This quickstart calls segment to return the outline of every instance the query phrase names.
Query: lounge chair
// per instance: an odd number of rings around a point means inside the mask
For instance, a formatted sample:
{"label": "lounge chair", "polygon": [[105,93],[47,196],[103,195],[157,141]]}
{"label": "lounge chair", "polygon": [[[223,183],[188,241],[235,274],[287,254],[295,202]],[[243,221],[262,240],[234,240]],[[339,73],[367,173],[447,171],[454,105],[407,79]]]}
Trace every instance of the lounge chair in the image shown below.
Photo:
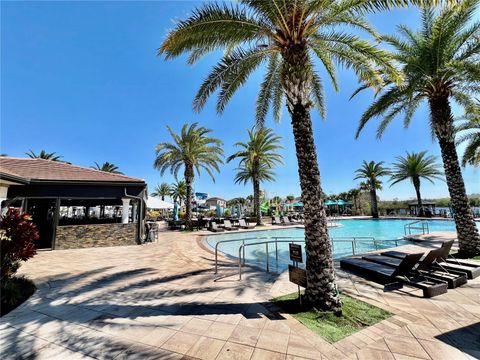
{"label": "lounge chair", "polygon": [[216,222],[212,221],[211,223],[210,221],[210,231],[215,232],[223,232],[226,230],[222,228],[220,228],[218,227]]}
{"label": "lounge chair", "polygon": [[[458,260],[450,256],[449,259],[449,253],[454,242],[454,240],[450,240],[442,243],[440,249],[438,258],[436,260],[436,264],[432,265],[437,269],[443,271],[447,271],[450,273],[459,275],[466,274],[467,279],[473,279],[480,276],[480,264],[476,264],[472,262],[466,263],[467,262],[462,263]],[[396,251],[388,251],[381,254],[387,256],[397,258],[403,258],[407,253]]]}
{"label": "lounge chair", "polygon": [[255,228],[255,225],[250,225],[246,223],[245,219],[239,219],[239,227],[243,229],[250,229]]}
{"label": "lounge chair", "polygon": [[[466,275],[460,275],[451,273],[446,270],[439,270],[436,266],[437,260],[441,255],[443,249],[435,249],[430,251],[427,255],[420,260],[418,264],[414,267],[412,271],[417,272],[417,275],[423,276],[433,281],[439,281],[448,283],[448,288],[453,289],[466,283],[467,279]],[[380,264],[390,266],[398,266],[402,260],[402,259],[390,257],[379,254],[372,255],[368,255],[361,257],[365,260],[371,261]]]}
{"label": "lounge chair", "polygon": [[285,225],[291,225],[293,224],[289,219],[287,216],[283,216],[282,219],[282,224]]}
{"label": "lounge chair", "polygon": [[282,223],[279,216],[274,216],[273,219],[272,224],[277,225],[282,225]]}
{"label": "lounge chair", "polygon": [[411,272],[424,253],[407,254],[397,266],[392,266],[380,264],[370,261],[358,258],[349,258],[341,260],[340,264],[343,269],[351,270],[360,273],[369,277],[373,280],[381,283],[385,285],[385,290],[390,289],[399,289],[404,285],[406,285],[423,290],[423,296],[428,298],[436,296],[447,292],[447,284],[443,282],[436,282],[421,276],[412,276]]}
{"label": "lounge chair", "polygon": [[224,220],[224,228],[229,231],[236,230],[238,230],[238,227],[233,227],[230,221],[228,220]]}

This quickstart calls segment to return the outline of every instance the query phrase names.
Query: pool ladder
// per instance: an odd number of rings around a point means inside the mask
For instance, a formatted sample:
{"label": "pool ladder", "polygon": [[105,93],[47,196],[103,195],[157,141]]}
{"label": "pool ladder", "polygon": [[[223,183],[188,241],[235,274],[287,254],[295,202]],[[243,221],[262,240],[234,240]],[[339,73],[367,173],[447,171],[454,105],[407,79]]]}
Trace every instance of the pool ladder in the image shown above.
{"label": "pool ladder", "polygon": [[[408,231],[408,235],[411,235],[411,231],[412,229],[417,230],[422,230],[422,234],[429,234],[429,226],[428,221],[424,220],[418,220],[404,225],[404,233],[406,237],[407,235],[407,229]],[[421,225],[416,225],[419,224]]]}

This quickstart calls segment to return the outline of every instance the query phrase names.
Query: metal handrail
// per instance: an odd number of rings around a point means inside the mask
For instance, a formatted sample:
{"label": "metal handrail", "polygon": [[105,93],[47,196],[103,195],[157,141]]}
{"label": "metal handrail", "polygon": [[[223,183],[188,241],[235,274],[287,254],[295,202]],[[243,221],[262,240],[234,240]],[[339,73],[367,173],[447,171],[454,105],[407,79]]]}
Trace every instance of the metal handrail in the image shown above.
{"label": "metal handrail", "polygon": [[[414,229],[418,230],[422,230],[422,234],[429,234],[429,226],[428,221],[424,220],[417,220],[415,221],[404,225],[404,231],[405,237],[407,234],[407,228],[408,230],[408,234],[411,235],[411,230]],[[419,224],[417,223],[421,223],[421,227],[419,226],[416,227],[412,225]]]}
{"label": "metal handrail", "polygon": [[[305,238],[301,241],[293,240],[276,240],[264,241],[252,243],[244,244],[240,245],[238,252],[239,256],[238,257],[239,279],[241,281],[242,271],[242,264],[245,265],[245,247],[250,246],[257,245],[261,245],[265,244],[266,250],[266,271],[269,272],[269,249],[268,244],[275,243],[276,259],[277,267],[278,265],[278,243],[294,243],[305,242]],[[398,239],[386,240],[376,240],[372,237],[363,237],[363,239],[359,239],[362,237],[355,237],[359,240],[336,239],[332,239],[332,246],[334,242],[350,242],[352,245],[352,252],[355,256],[356,242],[368,241],[372,239],[376,250],[378,250],[377,242],[395,242],[395,245],[398,246]],[[244,257],[242,262],[242,252]]]}
{"label": "metal handrail", "polygon": [[[281,236],[276,237],[268,236],[258,236],[256,237],[252,237],[240,239],[234,239],[224,240],[218,241],[215,245],[215,272],[213,273],[217,274],[218,270],[218,247],[220,244],[232,242],[242,242],[242,245],[244,245],[246,241],[250,240],[269,239],[304,239],[304,236],[300,237],[295,237],[289,236],[291,237]],[[245,254],[243,254],[244,256],[244,263],[245,261]]]}

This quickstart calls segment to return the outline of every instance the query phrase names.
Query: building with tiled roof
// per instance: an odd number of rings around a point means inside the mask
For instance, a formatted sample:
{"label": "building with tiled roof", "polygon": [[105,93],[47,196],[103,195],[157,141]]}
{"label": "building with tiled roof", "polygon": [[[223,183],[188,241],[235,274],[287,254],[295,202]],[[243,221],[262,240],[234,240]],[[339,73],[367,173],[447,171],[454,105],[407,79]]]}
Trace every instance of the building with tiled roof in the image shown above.
{"label": "building with tiled roof", "polygon": [[40,233],[40,239],[37,243],[37,248],[65,249],[98,246],[129,245],[139,243],[144,236],[143,221],[145,213],[146,184],[143,179],[76,166],[65,162],[37,159],[0,156],[0,199],[3,213],[8,207],[17,207],[32,215]]}

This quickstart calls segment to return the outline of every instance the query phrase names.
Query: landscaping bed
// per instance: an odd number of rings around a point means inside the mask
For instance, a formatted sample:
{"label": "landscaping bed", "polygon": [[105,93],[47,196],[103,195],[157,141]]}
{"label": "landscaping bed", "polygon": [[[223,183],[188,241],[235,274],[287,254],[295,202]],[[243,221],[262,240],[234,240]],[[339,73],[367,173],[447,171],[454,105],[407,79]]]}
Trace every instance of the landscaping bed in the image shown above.
{"label": "landscaping bed", "polygon": [[0,291],[1,291],[0,317],[8,313],[20,305],[30,297],[35,292],[36,288],[34,283],[30,280],[24,277],[13,277],[2,283]]}
{"label": "landscaping bed", "polygon": [[331,343],[338,341],[354,333],[377,323],[393,315],[389,312],[346,295],[340,293],[340,298],[343,304],[341,317],[332,313],[322,312],[313,309],[300,306],[297,293],[293,293],[287,295],[275,298],[270,300],[275,304],[281,308],[284,312],[289,314],[319,336]]}

